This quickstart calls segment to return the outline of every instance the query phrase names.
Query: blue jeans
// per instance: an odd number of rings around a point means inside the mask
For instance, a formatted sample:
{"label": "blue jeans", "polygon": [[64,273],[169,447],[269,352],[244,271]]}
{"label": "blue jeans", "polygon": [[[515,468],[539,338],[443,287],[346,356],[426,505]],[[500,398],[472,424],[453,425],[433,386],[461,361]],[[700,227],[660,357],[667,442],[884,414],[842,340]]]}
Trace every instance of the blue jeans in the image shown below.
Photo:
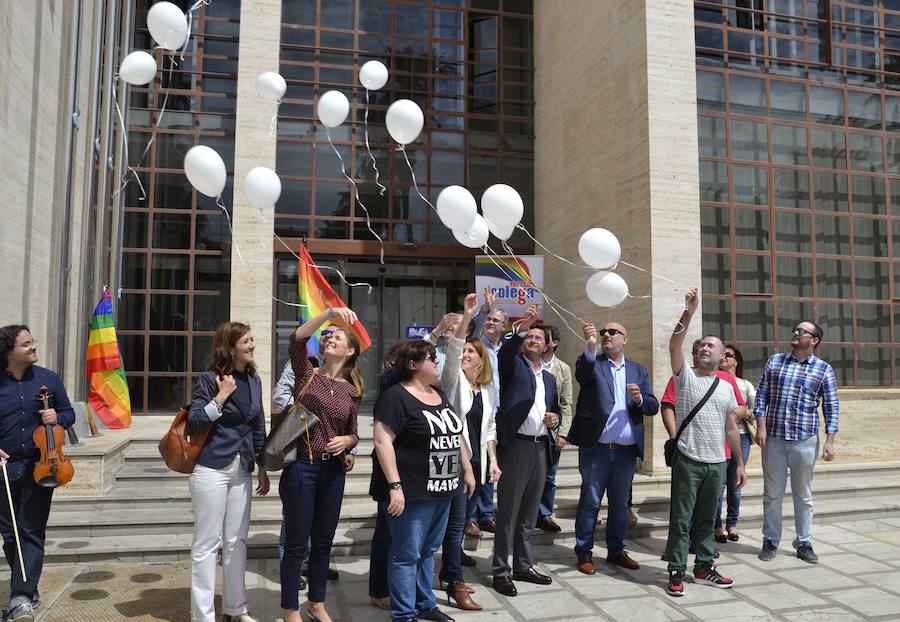
{"label": "blue jeans", "polygon": [[552,515],[554,507],[556,490],[556,484],[555,480],[559,465],[561,450],[553,450],[551,453],[551,460],[545,482],[544,488],[540,502],[537,519],[545,518]]}
{"label": "blue jeans", "polygon": [[[727,494],[727,506],[726,527],[731,528],[737,526],[740,514],[741,490],[737,488],[737,471],[738,461],[733,458],[729,461],[726,476],[726,486],[723,493],[719,496],[716,515],[715,528],[719,530],[722,526],[722,521],[721,516],[722,512],[723,496]],[[742,455],[744,464],[747,462],[751,447],[751,440],[749,434],[740,434],[740,439]]]}
{"label": "blue jeans", "polygon": [[813,501],[811,487],[819,446],[818,437],[814,436],[798,441],[791,441],[769,436],[762,451],[762,462],[764,474],[764,512],[762,532],[765,539],[769,540],[777,547],[780,541],[782,532],[782,500],[785,492],[788,468],[790,472],[794,509],[796,537],[793,542],[794,549],[801,544],[811,544],[813,513]]}
{"label": "blue jeans", "polygon": [[387,502],[378,503],[384,509],[391,534],[391,541],[388,574],[390,596],[391,618],[393,622],[407,622],[436,607],[436,599],[432,589],[432,582],[434,571],[434,554],[440,546],[445,534],[452,498],[440,499],[419,499],[407,501],[401,516],[395,517],[386,513]]}
{"label": "blue jeans", "polygon": [[442,557],[442,568],[439,576],[440,582],[464,581],[461,561],[462,557],[462,544],[466,519],[467,504],[468,500],[466,496],[465,489],[461,486],[457,494],[452,498],[445,535],[443,540]]}
{"label": "blue jeans", "polygon": [[479,485],[471,499],[469,499],[467,507],[467,521],[483,522],[494,518],[494,505],[493,501],[495,484],[491,482],[484,482]]}
{"label": "blue jeans", "polygon": [[303,559],[309,555],[308,596],[310,602],[324,602],[330,553],[340,513],[345,480],[342,460],[333,460],[308,462],[303,458],[284,469],[279,485],[279,493],[283,503],[285,534],[284,554],[280,566],[281,590],[281,607],[286,610],[299,610],[299,596],[300,572]]}
{"label": "blue jeans", "polygon": [[[10,608],[26,603],[30,603],[36,596],[43,565],[46,526],[49,514],[53,490],[38,485],[33,478],[33,466],[18,460],[8,465],[9,483],[13,504],[16,510],[16,517],[27,581],[23,580],[18,560],[9,507],[9,502],[4,498],[0,504],[0,532],[3,538],[3,550],[11,571],[10,586]],[[4,489],[1,496],[7,496]]]}
{"label": "blue jeans", "polygon": [[576,514],[576,540],[575,551],[577,555],[591,554],[594,544],[594,534],[601,501],[605,491],[607,493],[609,509],[606,530],[606,548],[609,556],[625,549],[624,539],[629,515],[628,505],[629,493],[635,471],[635,459],[638,451],[635,446],[612,448],[596,445],[590,448],[579,448],[579,469],[582,479],[581,491]]}
{"label": "blue jeans", "polygon": [[383,598],[389,596],[388,574],[389,554],[391,543],[391,534],[388,526],[386,509],[382,503],[378,503],[377,516],[370,549],[369,582],[369,596],[373,598]]}

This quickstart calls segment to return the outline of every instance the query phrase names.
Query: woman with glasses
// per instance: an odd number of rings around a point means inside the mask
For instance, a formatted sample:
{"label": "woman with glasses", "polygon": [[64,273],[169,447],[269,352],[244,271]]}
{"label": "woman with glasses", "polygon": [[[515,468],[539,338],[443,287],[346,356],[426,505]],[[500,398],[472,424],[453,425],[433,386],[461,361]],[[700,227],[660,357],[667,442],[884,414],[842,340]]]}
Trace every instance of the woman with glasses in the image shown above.
{"label": "woman with glasses", "polygon": [[[455,335],[447,339],[445,364],[441,375],[442,387],[456,412],[464,414],[463,441],[471,459],[472,470],[476,480],[476,496],[482,484],[496,482],[501,474],[496,457],[496,415],[497,397],[493,383],[493,373],[484,343],[477,337],[466,339],[467,330],[478,308],[476,293],[466,295],[463,318],[456,328]],[[475,561],[462,552],[462,543],[467,517],[474,515],[475,508],[461,490],[452,499],[447,529],[443,544],[442,569],[439,577],[442,585],[446,584],[448,605],[453,599],[461,610],[478,610],[483,609],[471,597],[472,590],[464,581],[462,565],[475,565]]]}
{"label": "woman with glasses", "polygon": [[434,556],[444,537],[452,500],[463,486],[470,497],[475,485],[469,456],[463,441],[464,417],[459,416],[442,391],[435,386],[439,380],[435,348],[425,341],[405,342],[397,353],[394,365],[397,383],[385,390],[375,405],[373,434],[375,447],[371,491],[385,515],[391,538],[388,566],[391,618],[393,622],[410,622],[417,619],[452,622],[451,618],[438,609],[432,587]]}
{"label": "woman with glasses", "polygon": [[[741,353],[734,345],[728,344],[719,368],[733,377],[741,393],[747,408],[743,411],[744,415],[738,422],[743,462],[746,466],[755,433],[755,425],[753,419],[753,410],[755,405],[756,391],[752,383],[743,378],[744,365]],[[724,495],[719,495],[717,514],[715,524],[715,540],[720,543],[739,540],[739,536],[736,528],[740,512],[741,492],[737,485],[736,471],[738,463],[736,459],[730,459],[728,465],[724,497],[727,499],[727,512],[724,530],[721,516]]]}

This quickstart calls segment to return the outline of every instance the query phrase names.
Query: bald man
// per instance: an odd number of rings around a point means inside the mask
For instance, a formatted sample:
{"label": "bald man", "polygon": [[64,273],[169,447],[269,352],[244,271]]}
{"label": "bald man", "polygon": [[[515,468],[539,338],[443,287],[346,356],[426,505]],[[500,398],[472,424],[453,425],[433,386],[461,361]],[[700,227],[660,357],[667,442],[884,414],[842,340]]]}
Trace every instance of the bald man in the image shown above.
{"label": "bald man", "polygon": [[[626,358],[627,331],[621,324],[609,322],[599,332],[593,324],[586,324],[583,328],[586,345],[584,352],[577,360],[575,375],[580,387],[575,416],[566,438],[567,442],[579,447],[579,470],[583,481],[576,516],[576,553],[578,571],[593,575],[596,571],[592,558],[596,522],[602,497],[607,492],[609,504],[606,533],[607,562],[630,569],[637,569],[639,564],[626,553],[624,539],[629,518],[628,497],[635,471],[636,458],[643,458],[644,434],[644,417],[656,415],[660,405],[653,394],[648,373],[645,367]],[[603,353],[597,353],[598,343]]]}

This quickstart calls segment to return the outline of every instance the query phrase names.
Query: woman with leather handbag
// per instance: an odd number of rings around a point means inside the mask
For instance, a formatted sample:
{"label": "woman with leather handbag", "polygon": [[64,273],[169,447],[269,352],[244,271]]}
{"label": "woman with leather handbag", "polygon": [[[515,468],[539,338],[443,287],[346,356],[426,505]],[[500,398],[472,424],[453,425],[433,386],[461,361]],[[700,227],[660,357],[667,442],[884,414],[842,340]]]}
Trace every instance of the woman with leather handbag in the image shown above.
{"label": "woman with leather handbag", "polygon": [[[215,606],[216,555],[221,539],[223,552],[223,580],[222,609],[226,622],[255,622],[248,612],[245,581],[246,543],[249,527],[252,486],[251,475],[265,439],[265,426],[260,379],[256,373],[254,362],[255,343],[248,325],[235,322],[224,322],[217,327],[206,371],[199,377],[188,415],[188,432],[196,435],[211,427],[190,479],[190,488],[195,521],[192,547],[191,622],[215,622]],[[269,480],[265,470],[259,468],[257,494],[268,494]]]}
{"label": "woman with leather handbag", "polygon": [[[278,488],[284,510],[285,546],[280,568],[281,588],[281,605],[284,610],[284,622],[300,622],[299,596],[301,563],[308,553],[308,607],[305,616],[308,622],[333,622],[324,604],[331,549],[340,513],[344,490],[346,457],[359,440],[357,432],[357,414],[364,387],[361,373],[357,366],[360,344],[355,334],[346,328],[359,320],[350,308],[331,308],[299,326],[292,335],[289,351],[294,377],[295,407],[285,417],[306,417],[310,423],[296,441],[296,460],[285,466]],[[307,357],[307,341],[327,321],[340,327],[331,334],[322,351],[324,362],[317,370]]]}

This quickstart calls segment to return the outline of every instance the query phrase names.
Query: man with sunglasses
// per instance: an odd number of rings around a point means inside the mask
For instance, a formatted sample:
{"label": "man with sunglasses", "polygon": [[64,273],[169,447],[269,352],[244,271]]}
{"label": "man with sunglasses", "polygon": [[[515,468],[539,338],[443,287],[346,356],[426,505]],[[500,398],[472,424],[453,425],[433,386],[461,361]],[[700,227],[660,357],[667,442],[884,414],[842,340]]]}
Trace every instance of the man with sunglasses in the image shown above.
{"label": "man with sunglasses", "polygon": [[[639,569],[639,564],[626,553],[624,540],[629,518],[628,499],[635,471],[635,459],[644,457],[644,417],[656,415],[660,405],[653,394],[648,372],[645,367],[625,357],[627,330],[619,323],[607,323],[599,332],[593,324],[583,326],[586,348],[576,363],[575,375],[580,387],[575,416],[565,440],[579,447],[579,469],[582,479],[581,491],[575,520],[577,567],[582,573],[593,575],[596,571],[592,558],[595,531],[601,500],[606,491],[608,498],[608,509],[606,533],[607,562],[630,569]],[[598,343],[602,352],[598,355]]]}
{"label": "man with sunglasses", "polygon": [[819,447],[819,404],[822,404],[826,436],[821,455],[826,462],[834,459],[833,442],[838,431],[839,409],[836,378],[832,366],[816,356],[815,351],[823,337],[822,328],[810,321],[802,321],[792,330],[791,353],[775,353],[766,363],[758,387],[754,413],[757,419],[757,442],[761,448],[764,483],[763,545],[757,557],[765,562],[774,558],[782,534],[782,502],[786,486],[787,474],[790,469],[796,535],[792,543],[798,558],[809,563],[817,563],[818,559],[811,545],[813,506],[811,485]]}

